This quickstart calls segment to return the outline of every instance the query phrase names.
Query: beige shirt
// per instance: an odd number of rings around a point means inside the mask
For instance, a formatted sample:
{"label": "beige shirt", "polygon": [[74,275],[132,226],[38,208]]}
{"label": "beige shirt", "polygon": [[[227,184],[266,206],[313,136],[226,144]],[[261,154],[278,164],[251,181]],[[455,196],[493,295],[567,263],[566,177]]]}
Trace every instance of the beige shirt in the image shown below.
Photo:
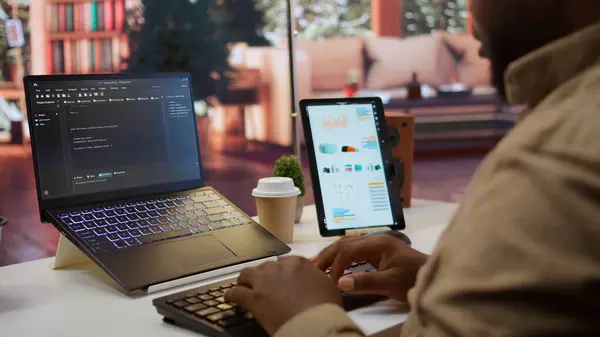
{"label": "beige shirt", "polygon": [[[505,76],[511,103],[527,104],[529,109],[515,128],[489,155],[477,171],[454,218],[428,263],[421,269],[415,286],[408,294],[412,310],[402,330],[402,337],[475,336],[600,336],[600,23],[548,45],[513,63]],[[332,305],[322,305],[297,316],[281,328],[275,337],[354,337],[363,335],[342,310]]]}

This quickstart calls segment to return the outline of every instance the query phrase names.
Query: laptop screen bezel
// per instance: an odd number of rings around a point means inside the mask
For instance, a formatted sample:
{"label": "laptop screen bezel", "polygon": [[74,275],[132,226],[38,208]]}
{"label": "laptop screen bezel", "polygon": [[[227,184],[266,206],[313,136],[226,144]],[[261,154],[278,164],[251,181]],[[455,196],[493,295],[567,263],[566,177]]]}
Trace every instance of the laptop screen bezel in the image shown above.
{"label": "laptop screen bezel", "polygon": [[[134,74],[124,73],[119,74],[77,75],[56,75],[28,76],[24,78],[24,82],[28,121],[31,140],[32,154],[36,184],[36,190],[41,220],[45,222],[50,220],[45,218],[46,211],[93,204],[104,202],[110,202],[154,195],[166,194],[205,187],[200,146],[198,142],[197,152],[200,174],[200,179],[163,184],[106,192],[81,195],[52,199],[43,199],[40,186],[40,178],[37,158],[36,139],[32,121],[33,117],[30,85],[43,82],[119,80],[187,78],[190,85],[190,98],[194,115],[192,83],[189,73],[162,73]],[[197,122],[194,126],[196,139],[199,143]]]}

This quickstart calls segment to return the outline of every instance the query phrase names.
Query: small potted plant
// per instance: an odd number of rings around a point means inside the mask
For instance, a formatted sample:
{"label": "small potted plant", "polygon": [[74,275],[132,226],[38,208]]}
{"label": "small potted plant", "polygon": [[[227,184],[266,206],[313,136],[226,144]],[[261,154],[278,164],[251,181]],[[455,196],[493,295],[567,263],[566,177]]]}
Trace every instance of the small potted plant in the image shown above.
{"label": "small potted plant", "polygon": [[296,156],[282,156],[276,161],[274,166],[273,175],[277,177],[282,177],[291,178],[294,182],[295,186],[300,189],[301,193],[298,197],[295,220],[296,224],[300,222],[302,216],[304,205],[304,197],[306,192],[305,181],[304,173]]}
{"label": "small potted plant", "polygon": [[359,79],[358,81],[359,76],[358,71],[354,70],[352,70],[349,74],[349,80],[347,84],[345,85],[343,89],[344,97],[349,98],[351,98],[355,96],[359,90]]}

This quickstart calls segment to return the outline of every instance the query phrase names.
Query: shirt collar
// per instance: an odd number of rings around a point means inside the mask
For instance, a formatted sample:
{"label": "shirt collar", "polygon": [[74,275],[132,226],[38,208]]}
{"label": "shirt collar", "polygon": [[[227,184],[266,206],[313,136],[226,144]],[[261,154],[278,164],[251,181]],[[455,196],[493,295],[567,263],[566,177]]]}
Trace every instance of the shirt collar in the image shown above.
{"label": "shirt collar", "polygon": [[573,34],[551,43],[517,60],[510,65],[505,75],[505,80],[509,102],[516,104],[526,104],[531,107],[535,106],[562,84],[600,62],[600,23],[583,29]]}

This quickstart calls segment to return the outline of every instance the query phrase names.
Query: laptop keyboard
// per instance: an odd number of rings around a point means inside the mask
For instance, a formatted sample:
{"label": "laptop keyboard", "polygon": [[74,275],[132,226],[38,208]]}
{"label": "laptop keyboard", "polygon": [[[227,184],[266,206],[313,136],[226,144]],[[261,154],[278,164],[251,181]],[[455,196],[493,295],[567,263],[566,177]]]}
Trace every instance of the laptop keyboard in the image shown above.
{"label": "laptop keyboard", "polygon": [[188,196],[168,197],[111,205],[100,208],[91,208],[59,214],[61,221],[87,243],[91,249],[97,252],[102,251],[113,251],[178,237],[182,237],[209,232],[225,228],[249,224],[252,220],[233,207],[229,202],[212,192],[199,192]]}

